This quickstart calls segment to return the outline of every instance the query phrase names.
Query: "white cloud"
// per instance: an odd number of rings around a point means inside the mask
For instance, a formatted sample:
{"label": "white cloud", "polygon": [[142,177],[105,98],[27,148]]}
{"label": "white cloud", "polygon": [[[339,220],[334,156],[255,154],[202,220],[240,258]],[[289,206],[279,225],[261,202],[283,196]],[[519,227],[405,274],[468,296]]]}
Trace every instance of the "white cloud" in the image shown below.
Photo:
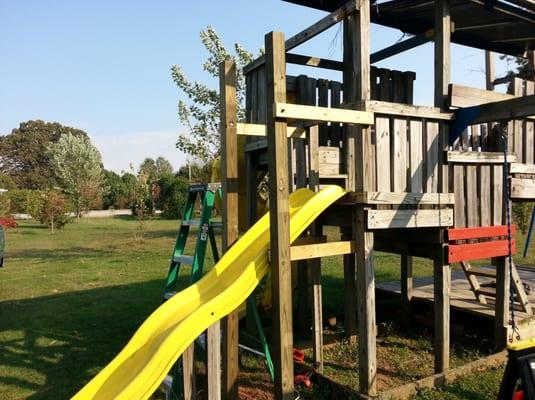
{"label": "white cloud", "polygon": [[155,158],[159,156],[162,156],[169,160],[175,169],[175,170],[186,163],[186,155],[180,152],[175,145],[179,134],[175,131],[157,131],[153,132],[141,132],[129,134],[116,134],[110,135],[106,134],[90,135],[93,143],[99,150],[101,154],[105,168],[119,173],[130,170],[129,165],[132,163],[137,170],[140,163],[147,157]]}

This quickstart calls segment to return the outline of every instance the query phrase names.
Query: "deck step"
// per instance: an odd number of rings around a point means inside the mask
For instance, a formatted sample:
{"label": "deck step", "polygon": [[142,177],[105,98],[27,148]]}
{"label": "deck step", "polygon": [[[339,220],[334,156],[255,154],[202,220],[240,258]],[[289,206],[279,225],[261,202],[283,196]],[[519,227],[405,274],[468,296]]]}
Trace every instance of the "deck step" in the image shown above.
{"label": "deck step", "polygon": [[192,265],[194,260],[194,256],[180,255],[179,256],[175,256],[173,257],[173,261],[179,263],[188,265]]}
{"label": "deck step", "polygon": [[475,267],[471,267],[471,268],[467,270],[467,273],[474,275],[483,277],[496,278],[496,271],[495,269],[483,268]]}

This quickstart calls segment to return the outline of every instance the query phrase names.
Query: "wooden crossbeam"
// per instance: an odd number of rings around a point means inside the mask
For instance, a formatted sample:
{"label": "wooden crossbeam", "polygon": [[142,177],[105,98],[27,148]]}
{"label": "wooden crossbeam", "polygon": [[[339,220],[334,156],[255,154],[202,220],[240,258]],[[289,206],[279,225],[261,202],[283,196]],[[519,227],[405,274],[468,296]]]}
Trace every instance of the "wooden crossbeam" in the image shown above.
{"label": "wooden crossbeam", "polygon": [[[238,123],[236,129],[238,135],[266,137],[266,125],[262,124],[242,123]],[[306,129],[299,127],[287,127],[287,134],[288,138],[292,137],[295,138],[305,138]]]}
{"label": "wooden crossbeam", "polygon": [[529,179],[515,178],[511,178],[511,198],[517,200],[535,200],[535,180]]}
{"label": "wooden crossbeam", "polygon": [[[448,246],[448,262],[450,263],[496,257],[503,257],[509,255],[509,245],[508,240],[498,240],[496,241],[474,243],[451,245]],[[516,253],[516,243],[513,239],[512,244],[512,252]]]}
{"label": "wooden crossbeam", "polygon": [[[347,2],[342,6],[302,31],[286,40],[285,45],[286,52],[302,44],[323,32],[344,19],[348,16],[358,11],[360,2],[353,0]],[[244,74],[247,74],[265,63],[265,56],[260,56],[244,67],[243,70]]]}
{"label": "wooden crossbeam", "polygon": [[469,107],[455,111],[456,116],[461,112],[473,112],[475,116],[470,122],[470,124],[474,124],[497,121],[519,119],[532,116],[535,109],[535,95],[526,96],[483,104],[479,106]]}
{"label": "wooden crossbeam", "polygon": [[343,109],[313,106],[301,105],[278,102],[274,104],[275,110],[275,117],[280,118],[326,122],[333,122],[353,124],[373,125],[374,121],[373,113],[364,111],[349,110]]}
{"label": "wooden crossbeam", "polygon": [[403,41],[394,44],[376,52],[370,55],[370,61],[372,64],[388,58],[426,43],[432,40],[434,35],[434,31],[432,29],[428,31],[418,35],[416,35]]}
{"label": "wooden crossbeam", "polygon": [[[502,152],[478,152],[446,151],[445,153],[446,163],[484,164],[504,164],[504,156]],[[508,163],[514,163],[518,160],[516,154],[512,153],[508,153],[507,158]]]}
{"label": "wooden crossbeam", "polygon": [[319,258],[338,255],[350,254],[355,252],[355,242],[351,240],[343,241],[323,243],[309,244],[305,245],[293,246],[290,249],[290,256],[292,261],[304,260],[308,259]]}
{"label": "wooden crossbeam", "polygon": [[424,209],[418,209],[416,210],[366,210],[366,214],[367,228],[371,230],[376,229],[416,228],[431,227],[448,227],[453,225],[453,209],[430,210]]}
{"label": "wooden crossbeam", "polygon": [[441,112],[440,108],[434,107],[412,105],[375,100],[363,100],[355,102],[344,102],[341,106],[341,108],[348,109],[354,109],[372,112],[376,114],[394,115],[398,116],[424,118],[434,120],[449,120],[453,119],[453,113],[445,112]]}
{"label": "wooden crossbeam", "polygon": [[512,163],[510,167],[510,173],[513,174],[535,174],[535,164]]}
{"label": "wooden crossbeam", "polygon": [[349,192],[336,202],[339,204],[377,204],[384,205],[393,204],[416,205],[426,204],[435,205],[453,205],[455,201],[454,194],[452,193],[421,193],[399,192]]}
{"label": "wooden crossbeam", "polygon": [[286,58],[287,63],[327,69],[339,71],[343,71],[343,63],[339,61],[310,56],[303,55],[291,53],[287,53]]}

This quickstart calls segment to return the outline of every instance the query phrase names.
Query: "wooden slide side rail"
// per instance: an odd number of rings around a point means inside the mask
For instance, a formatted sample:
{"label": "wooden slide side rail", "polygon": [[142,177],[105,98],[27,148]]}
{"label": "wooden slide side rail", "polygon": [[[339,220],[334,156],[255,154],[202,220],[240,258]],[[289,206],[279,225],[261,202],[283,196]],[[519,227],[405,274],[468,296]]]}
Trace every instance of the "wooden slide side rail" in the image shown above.
{"label": "wooden slide side rail", "polygon": [[[508,230],[506,225],[492,226],[447,229],[447,240],[450,242],[448,246],[448,262],[450,263],[497,257],[503,257],[509,255]],[[478,240],[479,238],[487,241],[472,243],[457,243],[457,241],[468,240]],[[512,254],[516,252],[516,243],[513,238],[511,245]],[[511,225],[511,232],[513,236],[516,231],[516,227]]]}

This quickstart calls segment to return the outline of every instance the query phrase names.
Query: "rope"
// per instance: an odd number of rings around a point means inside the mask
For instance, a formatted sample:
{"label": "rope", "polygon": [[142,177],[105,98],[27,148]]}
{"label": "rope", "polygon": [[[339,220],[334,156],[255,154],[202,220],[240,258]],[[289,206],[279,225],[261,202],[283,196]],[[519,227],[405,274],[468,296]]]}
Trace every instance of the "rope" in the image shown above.
{"label": "rope", "polygon": [[516,325],[514,302],[515,300],[515,294],[513,278],[513,272],[512,239],[511,218],[510,200],[511,194],[509,172],[509,166],[507,157],[508,143],[508,134],[503,132],[502,136],[504,140],[504,179],[505,183],[506,217],[508,244],[509,284],[509,294],[510,310],[512,331],[508,341],[513,343],[516,333],[516,339],[519,340],[520,336],[519,331]]}

